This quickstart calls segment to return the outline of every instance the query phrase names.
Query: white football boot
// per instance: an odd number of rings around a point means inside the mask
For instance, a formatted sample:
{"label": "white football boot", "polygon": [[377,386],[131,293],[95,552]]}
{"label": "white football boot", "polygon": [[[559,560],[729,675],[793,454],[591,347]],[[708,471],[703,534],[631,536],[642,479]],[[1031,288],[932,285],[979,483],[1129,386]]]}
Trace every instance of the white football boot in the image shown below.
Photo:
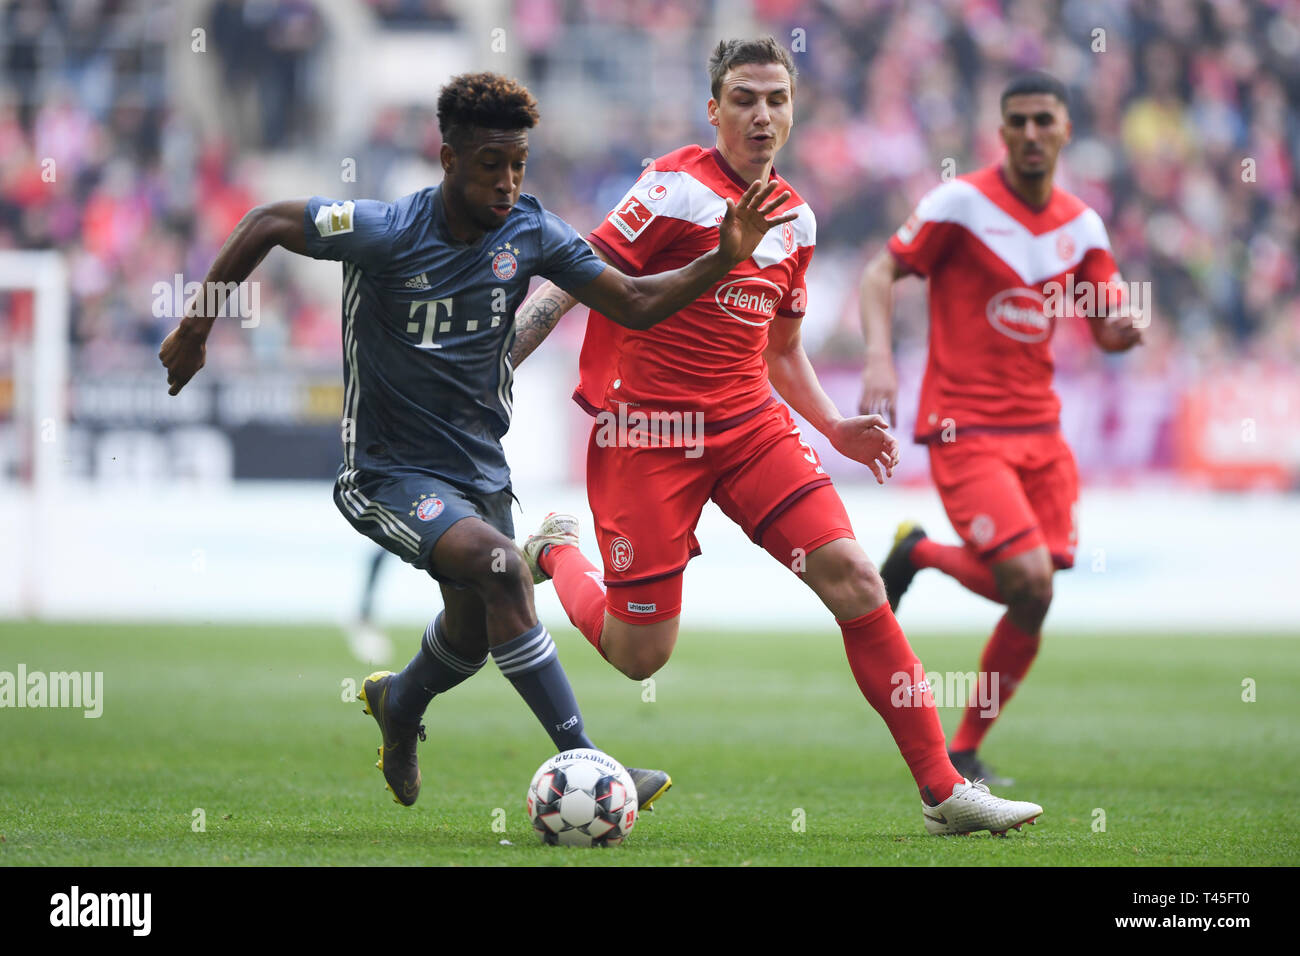
{"label": "white football boot", "polygon": [[529,537],[522,549],[532,574],[534,584],[541,584],[551,577],[540,568],[539,560],[542,550],[549,545],[578,545],[578,519],[570,514],[552,512],[545,517],[536,534]]}
{"label": "white football boot", "polygon": [[1033,824],[1043,810],[1039,805],[1030,802],[1009,800],[994,796],[982,782],[965,779],[957,785],[948,799],[933,807],[923,804],[926,832],[935,835],[954,835],[986,830],[995,835],[1005,836],[1008,829],[1020,830],[1023,823]]}

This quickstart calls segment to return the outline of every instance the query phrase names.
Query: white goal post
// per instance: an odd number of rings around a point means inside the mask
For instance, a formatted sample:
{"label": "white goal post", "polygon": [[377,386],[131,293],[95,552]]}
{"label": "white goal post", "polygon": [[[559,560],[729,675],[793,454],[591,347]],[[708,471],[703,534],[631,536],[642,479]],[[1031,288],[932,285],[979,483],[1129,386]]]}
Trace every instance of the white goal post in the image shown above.
{"label": "white goal post", "polygon": [[13,534],[9,544],[18,574],[17,614],[24,617],[41,617],[45,609],[42,576],[47,573],[44,534],[50,523],[45,520],[55,499],[60,481],[60,457],[67,431],[67,389],[69,369],[69,293],[66,260],[60,251],[0,251],[0,290],[31,290],[34,295],[31,342],[14,342],[14,399],[15,437],[26,446],[19,449],[19,460],[29,463],[30,484],[19,483],[18,494],[10,499]]}

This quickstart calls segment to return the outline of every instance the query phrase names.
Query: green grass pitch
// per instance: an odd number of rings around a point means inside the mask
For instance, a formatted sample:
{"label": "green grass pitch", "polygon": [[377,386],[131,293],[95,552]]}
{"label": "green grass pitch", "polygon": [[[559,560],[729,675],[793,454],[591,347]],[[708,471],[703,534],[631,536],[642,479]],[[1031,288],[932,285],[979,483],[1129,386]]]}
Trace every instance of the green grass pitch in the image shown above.
{"label": "green grass pitch", "polygon": [[[421,751],[424,785],[414,809],[394,805],[374,767],[378,730],[344,694],[365,675],[334,628],[0,624],[0,671],[103,671],[104,706],[99,720],[72,710],[0,709],[0,863],[7,865],[443,865],[808,865],[1259,865],[1300,863],[1292,812],[1300,747],[1300,640],[1294,637],[1096,636],[1050,632],[1034,669],[984,746],[987,760],[1018,783],[1004,793],[1045,805],[1039,825],[1007,837],[935,838],[924,834],[916,791],[885,727],[857,692],[833,627],[806,633],[683,633],[674,658],[649,690],[615,672],[572,630],[556,636],[594,741],[627,764],[668,768],[676,784],[622,847],[602,851],[544,847],[527,825],[522,796],[533,771],[551,752],[549,740],[493,666],[431,705]],[[912,640],[928,670],[974,670],[983,639],[922,634]],[[391,630],[404,662],[421,632],[413,628]],[[1245,679],[1255,681],[1255,702],[1242,701]],[[951,734],[959,711],[944,708],[944,724]]]}

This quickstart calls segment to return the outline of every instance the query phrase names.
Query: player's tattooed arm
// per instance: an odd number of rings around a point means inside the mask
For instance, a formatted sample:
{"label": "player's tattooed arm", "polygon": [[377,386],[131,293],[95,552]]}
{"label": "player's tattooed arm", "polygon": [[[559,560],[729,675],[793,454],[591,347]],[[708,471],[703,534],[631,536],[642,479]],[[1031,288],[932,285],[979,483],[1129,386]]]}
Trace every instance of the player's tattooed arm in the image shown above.
{"label": "player's tattooed arm", "polygon": [[541,343],[550,333],[561,318],[579,301],[548,281],[524,302],[518,311],[515,320],[515,338],[510,351],[511,364],[516,369]]}
{"label": "player's tattooed arm", "polygon": [[[304,256],[307,252],[303,225],[306,207],[306,200],[291,200],[259,206],[247,213],[226,240],[205,277],[204,288],[230,289],[247,278],[272,248],[279,246]],[[216,315],[205,315],[206,295],[198,295],[176,329],[167,336],[158,355],[168,374],[169,395],[176,395],[205,364],[205,345]],[[220,291],[216,303],[218,315],[226,297]]]}
{"label": "player's tattooed arm", "polygon": [[[548,281],[529,297],[517,312],[515,323],[515,339],[510,352],[511,365],[516,369],[541,343],[550,333],[562,317],[576,305],[580,304],[578,299]],[[612,259],[597,247],[593,247],[594,255],[609,265],[613,265]]]}
{"label": "player's tattooed arm", "polygon": [[773,198],[779,180],[771,180],[768,184],[752,183],[737,203],[727,198],[726,214],[719,226],[719,245],[682,268],[651,275],[632,277],[612,266],[574,292],[580,301],[627,328],[644,331],[686,307],[724,277],[737,265],[751,256],[768,230],[798,217],[796,213],[774,214],[791,195],[788,190]]}
{"label": "player's tattooed arm", "polygon": [[510,351],[511,364],[516,369],[541,343],[550,333],[558,322],[579,301],[548,281],[524,302],[518,311],[515,320],[515,338]]}
{"label": "player's tattooed arm", "polygon": [[882,249],[864,268],[859,285],[859,308],[861,324],[866,342],[867,354],[862,379],[862,393],[858,408],[861,414],[880,414],[892,425],[895,419],[898,384],[892,353],[892,284],[907,273],[901,263],[886,249]]}

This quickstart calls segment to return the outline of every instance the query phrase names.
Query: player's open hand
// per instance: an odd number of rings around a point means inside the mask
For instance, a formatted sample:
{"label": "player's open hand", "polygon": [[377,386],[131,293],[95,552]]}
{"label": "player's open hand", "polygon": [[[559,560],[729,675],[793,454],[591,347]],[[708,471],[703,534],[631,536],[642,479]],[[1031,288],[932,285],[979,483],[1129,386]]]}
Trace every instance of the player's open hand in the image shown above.
{"label": "player's open hand", "polygon": [[836,450],[846,457],[866,465],[871,471],[879,484],[883,484],[886,478],[891,476],[899,460],[899,441],[887,431],[885,420],[880,415],[872,414],[842,419],[835,425],[828,436]]}
{"label": "player's open hand", "polygon": [[176,395],[205,364],[206,336],[200,333],[187,330],[182,326],[178,326],[164,341],[160,349],[159,358],[168,372],[169,395]]}
{"label": "player's open hand", "polygon": [[863,415],[878,415],[884,418],[886,426],[891,427],[896,423],[895,413],[898,390],[898,383],[896,371],[892,359],[887,357],[880,359],[868,359],[863,373],[862,382],[863,389],[858,411]]}
{"label": "player's open hand", "polygon": [[729,197],[726,201],[726,214],[719,228],[719,253],[735,266],[750,257],[763,237],[770,228],[792,221],[797,218],[797,212],[768,217],[792,195],[788,189],[775,198],[768,200],[779,184],[777,180],[770,180],[766,185],[756,180],[746,190],[738,202],[734,203]]}

